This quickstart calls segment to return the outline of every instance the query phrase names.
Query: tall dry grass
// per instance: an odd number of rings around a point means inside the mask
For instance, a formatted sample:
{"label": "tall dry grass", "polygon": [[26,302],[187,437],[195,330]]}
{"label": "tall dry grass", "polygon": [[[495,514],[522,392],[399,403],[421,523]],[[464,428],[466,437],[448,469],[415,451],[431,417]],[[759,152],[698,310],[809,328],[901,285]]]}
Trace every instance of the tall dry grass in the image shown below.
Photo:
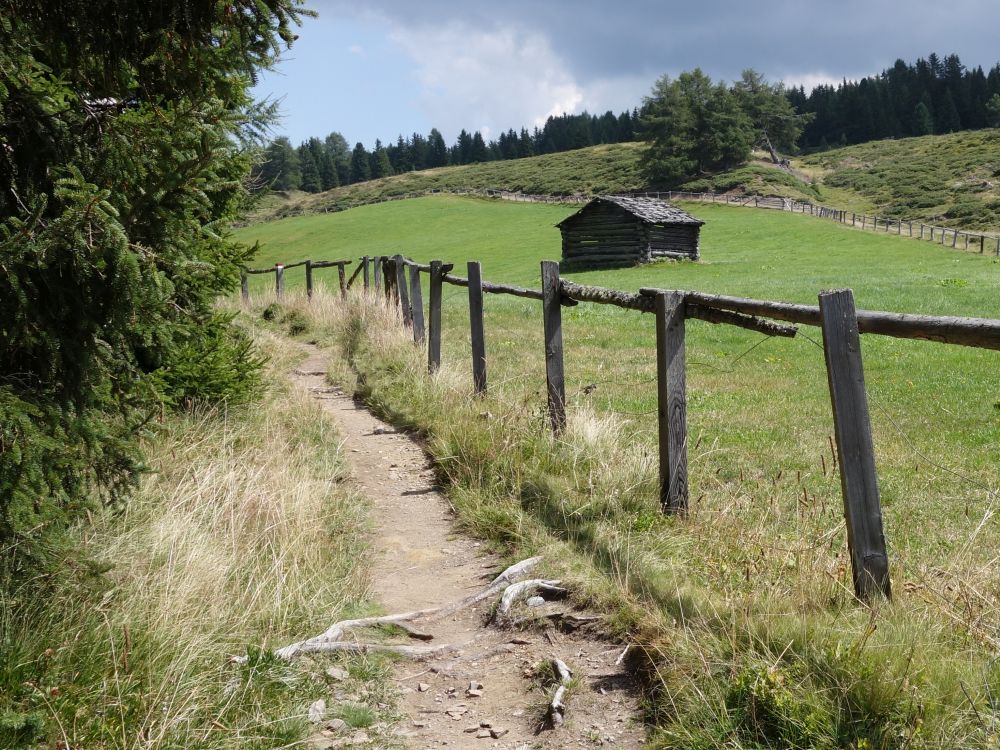
{"label": "tall dry grass", "polygon": [[[51,590],[47,600],[26,605],[29,590],[0,603],[0,622],[6,645],[0,660],[0,684],[22,686],[0,697],[0,737],[10,746],[80,748],[268,748],[293,746],[310,732],[305,712],[312,701],[331,695],[320,664],[277,662],[269,649],[317,632],[342,615],[368,611],[366,574],[368,521],[366,503],[343,483],[348,475],[334,427],[309,394],[288,384],[285,375],[301,355],[299,348],[260,330],[256,337],[271,357],[266,377],[271,386],[264,401],[238,410],[205,410],[167,419],[146,447],[149,472],[138,493],[122,510],[105,513],[80,531],[81,558],[92,561],[66,584]],[[229,663],[232,654],[250,654],[246,665]],[[370,665],[361,670],[368,678],[382,673]],[[92,576],[95,569],[106,569],[103,579]]]}

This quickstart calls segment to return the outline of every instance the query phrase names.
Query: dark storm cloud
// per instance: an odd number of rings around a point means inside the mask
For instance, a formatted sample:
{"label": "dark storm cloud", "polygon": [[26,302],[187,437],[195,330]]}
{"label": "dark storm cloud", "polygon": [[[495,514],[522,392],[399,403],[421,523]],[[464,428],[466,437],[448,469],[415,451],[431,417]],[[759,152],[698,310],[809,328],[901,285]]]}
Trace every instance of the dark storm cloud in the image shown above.
{"label": "dark storm cloud", "polygon": [[957,0],[944,4],[937,0],[808,2],[785,0],[759,0],[755,3],[708,0],[680,2],[652,2],[648,0],[621,0],[617,2],[502,0],[492,2],[436,0],[364,0],[319,0],[316,9],[354,14],[377,13],[404,27],[439,26],[456,21],[475,28],[516,27],[543,33],[572,74],[583,82],[596,78],[642,74],[652,76],[700,66],[715,77],[734,78],[744,67],[753,67],[773,78],[823,72],[836,77],[855,77],[887,69],[898,57],[910,61],[935,51],[941,54],[956,52],[967,65],[989,67],[1000,57],[995,36],[1000,24],[1000,5],[994,0]]}

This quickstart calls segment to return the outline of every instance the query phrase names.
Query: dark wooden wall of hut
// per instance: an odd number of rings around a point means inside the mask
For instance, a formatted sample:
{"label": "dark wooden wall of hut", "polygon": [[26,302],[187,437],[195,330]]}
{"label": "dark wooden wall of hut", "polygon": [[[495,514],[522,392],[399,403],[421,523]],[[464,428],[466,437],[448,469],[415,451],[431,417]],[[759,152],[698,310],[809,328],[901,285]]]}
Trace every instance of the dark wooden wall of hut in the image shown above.
{"label": "dark wooden wall of hut", "polygon": [[657,224],[647,226],[648,236],[648,248],[651,259],[663,257],[685,257],[695,259],[699,258],[699,226],[691,224]]}
{"label": "dark wooden wall of hut", "polygon": [[562,248],[563,260],[567,265],[594,266],[628,265],[647,259],[643,256],[647,243],[641,224],[637,219],[618,208],[607,204],[594,204],[586,208],[570,225],[562,229]]}

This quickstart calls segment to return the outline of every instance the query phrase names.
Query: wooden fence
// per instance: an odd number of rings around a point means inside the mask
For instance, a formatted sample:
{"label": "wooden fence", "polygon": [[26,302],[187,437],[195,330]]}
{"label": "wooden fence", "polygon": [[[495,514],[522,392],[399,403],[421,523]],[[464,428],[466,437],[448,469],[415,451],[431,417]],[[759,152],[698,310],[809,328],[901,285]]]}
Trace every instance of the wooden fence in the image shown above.
{"label": "wooden fence", "polygon": [[629,195],[661,198],[667,200],[708,202],[727,205],[781,210],[810,215],[831,220],[858,228],[925,240],[956,249],[961,237],[963,250],[976,250],[983,255],[988,251],[1000,257],[1000,235],[996,235],[944,227],[890,217],[872,216],[786,198],[750,195],[735,195],[678,191],[661,192],[637,192]]}
{"label": "wooden fence", "polygon": [[[604,304],[654,315],[657,364],[657,408],[659,455],[659,499],[664,512],[684,515],[688,507],[687,408],[685,377],[685,328],[687,318],[736,326],[772,336],[795,337],[798,324],[821,327],[832,409],[855,594],[862,601],[877,595],[892,596],[859,334],[872,334],[1000,350],[1000,320],[856,310],[851,289],[819,292],[816,306],[702,293],[694,291],[645,288],[630,292],[583,285],[561,278],[557,261],[542,261],[539,289],[483,281],[480,262],[468,261],[466,278],[452,274],[453,265],[436,260],[424,265],[399,256],[363,256],[350,280],[345,281],[344,266],[352,261],[305,261],[287,266],[246,271],[250,273],[276,273],[276,294],[281,298],[283,269],[304,264],[307,274],[307,290],[311,291],[311,269],[336,265],[340,270],[342,296],[360,274],[366,298],[382,298],[400,309],[403,324],[412,329],[414,342],[427,348],[427,371],[432,374],[441,367],[442,287],[447,284],[468,288],[473,384],[475,395],[484,397],[489,387],[483,294],[511,295],[541,302],[549,421],[554,435],[562,433],[567,425],[561,308],[582,303]],[[428,275],[429,301],[425,331],[421,273]]]}

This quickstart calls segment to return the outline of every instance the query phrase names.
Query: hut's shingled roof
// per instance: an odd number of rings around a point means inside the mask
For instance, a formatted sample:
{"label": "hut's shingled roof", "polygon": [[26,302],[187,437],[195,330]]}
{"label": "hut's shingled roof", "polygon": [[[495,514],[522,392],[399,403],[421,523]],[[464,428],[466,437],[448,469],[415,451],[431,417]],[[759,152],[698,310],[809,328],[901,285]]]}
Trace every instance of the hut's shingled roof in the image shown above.
{"label": "hut's shingled roof", "polygon": [[610,196],[599,196],[571,216],[555,226],[560,227],[577,216],[589,206],[598,201],[611,203],[625,210],[643,222],[655,224],[686,224],[701,225],[705,223],[679,208],[661,199],[648,197]]}

